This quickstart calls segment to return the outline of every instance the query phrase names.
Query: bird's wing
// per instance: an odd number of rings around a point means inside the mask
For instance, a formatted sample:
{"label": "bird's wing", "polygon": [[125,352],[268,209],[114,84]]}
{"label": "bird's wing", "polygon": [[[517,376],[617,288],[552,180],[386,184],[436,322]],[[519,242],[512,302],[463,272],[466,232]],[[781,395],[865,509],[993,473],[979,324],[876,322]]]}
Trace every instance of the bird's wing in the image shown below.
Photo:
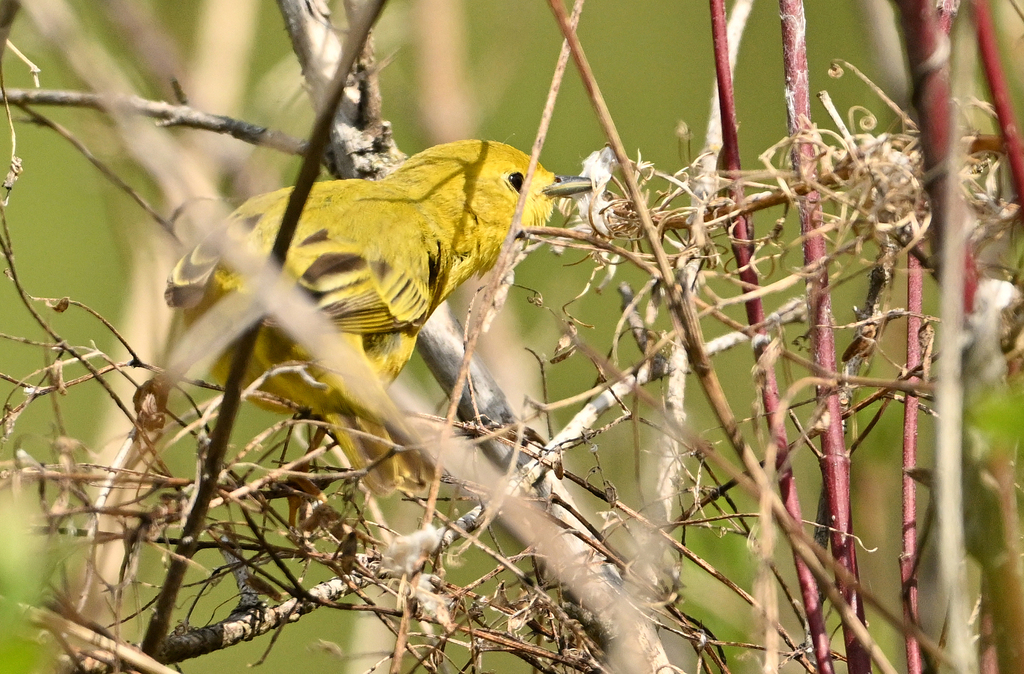
{"label": "bird's wing", "polygon": [[[171,308],[188,309],[198,306],[206,295],[209,284],[221,261],[220,251],[226,246],[245,245],[246,238],[251,238],[255,229],[263,224],[264,216],[268,211],[275,211],[278,224],[290,190],[286,189],[253,197],[231,215],[224,228],[214,231],[205,239],[178,261],[169,276],[165,292],[165,300]],[[264,253],[270,252],[268,244]]]}
{"label": "bird's wing", "polygon": [[196,246],[191,252],[180,259],[169,275],[164,295],[166,303],[172,308],[189,309],[197,306],[205,295],[209,281],[218,266],[220,257],[215,246],[206,241]]}
{"label": "bird's wing", "polygon": [[[302,286],[312,293],[321,308],[341,331],[362,334],[391,332],[420,325],[428,318],[432,302],[431,278],[436,278],[437,259],[429,254],[424,239],[423,215],[414,205],[374,200],[352,204],[339,219],[336,212],[319,216],[315,211],[308,214],[290,251],[286,265]],[[320,222],[327,226],[315,228]]]}
{"label": "bird's wing", "polygon": [[[363,198],[340,199],[324,196],[308,201],[286,260],[287,270],[313,295],[320,307],[343,332],[362,334],[390,332],[422,324],[428,318],[433,298],[432,279],[436,279],[439,262],[425,243],[425,217],[415,205],[395,199],[371,199]],[[209,239],[179,261],[169,277],[165,298],[170,307],[191,308],[203,301],[220,260],[218,252],[226,243]],[[242,205],[230,219],[241,237],[248,233],[249,240],[262,254],[268,254],[287,200],[288,189],[256,197]],[[363,186],[357,185],[348,189],[349,195]]]}

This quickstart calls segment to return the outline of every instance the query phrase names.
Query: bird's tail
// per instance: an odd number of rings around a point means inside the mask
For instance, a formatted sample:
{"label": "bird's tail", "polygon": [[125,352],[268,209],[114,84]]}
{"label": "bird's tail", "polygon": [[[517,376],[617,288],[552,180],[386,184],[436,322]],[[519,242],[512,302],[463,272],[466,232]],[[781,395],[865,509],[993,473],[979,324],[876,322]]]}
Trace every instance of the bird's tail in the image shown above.
{"label": "bird's tail", "polygon": [[412,445],[410,439],[400,428],[389,429],[378,423],[357,417],[338,414],[328,414],[326,420],[334,426],[333,435],[355,469],[368,469],[363,482],[376,494],[385,494],[397,489],[407,492],[420,491],[432,477],[431,465],[421,451]]}

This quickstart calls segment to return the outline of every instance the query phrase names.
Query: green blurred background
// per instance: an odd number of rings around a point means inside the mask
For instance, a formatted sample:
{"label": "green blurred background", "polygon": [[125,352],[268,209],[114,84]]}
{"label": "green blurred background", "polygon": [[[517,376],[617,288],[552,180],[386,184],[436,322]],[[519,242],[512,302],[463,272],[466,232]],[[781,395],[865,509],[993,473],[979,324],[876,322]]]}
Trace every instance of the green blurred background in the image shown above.
{"label": "green blurred background", "polygon": [[[499,140],[530,149],[562,40],[546,4],[409,0],[390,1],[375,35],[385,118],[391,121],[400,148],[408,153],[459,135]],[[18,155],[25,163],[6,210],[20,279],[33,296],[77,299],[124,329],[145,360],[162,363],[168,316],[162,309],[162,285],[174,257],[181,252],[127,196],[104,179],[69,143],[50,131],[28,124],[14,111]],[[139,96],[170,99],[168,73],[178,78],[194,107],[304,136],[312,118],[277,7],[271,0],[127,2],[68,2],[80,23],[80,35],[101,44],[125,71]],[[627,150],[671,174],[689,164],[701,149],[714,78],[707,4],[696,2],[589,0],[578,31]],[[537,362],[518,342],[550,358],[561,330],[562,308],[582,291],[592,268],[578,252],[556,257],[543,248],[522,265],[503,317],[481,347],[516,407],[527,397],[542,399]],[[903,410],[894,404],[854,463],[855,524],[863,539],[860,564],[870,589],[898,610],[899,421]],[[848,59],[886,88],[898,83],[902,64],[873,46],[864,8],[857,3],[810,2],[807,29],[812,91],[828,88],[840,112],[860,104],[879,115],[879,130],[892,122],[883,105],[850,75],[836,80],[827,75],[832,59]],[[758,169],[759,155],[786,135],[778,6],[764,1],[755,5],[735,68],[743,166]],[[45,463],[56,460],[55,439],[73,438],[78,460],[110,453],[128,429],[100,387],[90,384],[30,405],[0,449],[5,464],[20,447]],[[220,196],[233,205],[251,194],[291,183],[298,161],[195,130],[174,132],[221,161]],[[312,646],[323,638],[355,651],[389,651],[390,644],[353,643],[349,615],[320,610],[285,630],[265,662],[270,671],[342,668],[332,654]],[[578,78],[570,65],[541,161],[559,174],[578,171],[580,160],[605,142]],[[61,123],[166,216],[184,204],[167,202],[130,154],[122,150],[109,121],[94,111],[39,109]],[[723,639],[759,641],[747,607],[695,570],[684,568],[684,609]],[[88,86],[72,64],[78,56],[72,46],[47,39],[37,19],[25,11],[15,25],[12,42],[42,68],[42,87],[75,89]],[[626,270],[602,294],[590,293],[567,310],[582,322],[581,338],[606,353],[619,315],[617,281],[643,282]],[[755,568],[743,537],[700,530],[687,534],[687,544],[749,590]],[[639,498],[633,485],[633,431],[627,424],[603,436],[599,457],[607,478],[614,480],[624,501]],[[69,343],[124,356],[96,319],[73,308],[62,315],[34,305]],[[749,349],[740,347],[718,369],[738,415],[749,415],[753,401]],[[550,400],[585,390],[595,382],[596,370],[580,355],[548,368]],[[242,672],[269,647],[266,638],[182,665],[186,672]],[[6,281],[0,285],[0,333],[33,339],[44,336]],[[30,373],[48,364],[39,348],[1,339],[0,372],[38,382]],[[796,463],[808,519],[816,511],[817,469],[813,456],[803,450]],[[862,279],[841,285],[835,303],[839,324],[854,320],[850,307],[865,293]],[[399,384],[440,402],[441,394],[416,361]],[[717,437],[695,381],[690,384],[691,423]],[[27,69],[7,52],[4,73],[7,87],[31,87]],[[135,20],[152,26],[165,42],[143,51]],[[243,41],[241,64],[217,63],[217,48]],[[223,584],[224,605],[193,617],[194,625],[225,616],[232,589]],[[898,636],[879,629],[875,635],[896,662],[901,659]],[[732,650],[734,671],[757,671],[753,653]],[[571,468],[585,474],[594,461],[583,448],[567,459]],[[25,399],[19,387],[0,381],[0,393],[11,406]],[[241,433],[249,433],[272,417],[247,411]],[[771,212],[755,223],[759,233],[770,229],[781,212]],[[792,559],[784,548],[775,556],[788,578]],[[813,110],[817,124],[832,128],[816,99]],[[544,307],[533,306],[527,288],[542,293]],[[796,249],[784,260],[789,269],[801,263]],[[901,306],[902,276],[895,286],[893,304]],[[167,457],[175,465],[190,466],[192,457]],[[578,407],[556,413],[556,428]],[[898,354],[902,341],[893,333],[890,347]],[[726,330],[709,322],[708,338]],[[442,104],[452,106],[440,115],[427,114]],[[626,362],[637,350],[623,343]],[[225,85],[218,67],[232,73]],[[851,336],[840,333],[840,352]],[[521,668],[509,658],[495,662]]]}

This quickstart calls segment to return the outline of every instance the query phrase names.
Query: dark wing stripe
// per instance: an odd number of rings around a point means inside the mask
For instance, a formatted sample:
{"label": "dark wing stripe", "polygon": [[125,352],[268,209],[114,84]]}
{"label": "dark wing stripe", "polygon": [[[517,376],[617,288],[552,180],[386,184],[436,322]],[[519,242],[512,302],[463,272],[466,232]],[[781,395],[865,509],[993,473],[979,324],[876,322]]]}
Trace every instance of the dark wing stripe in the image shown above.
{"label": "dark wing stripe", "polygon": [[[353,294],[342,292],[332,292],[322,297],[319,304],[319,308],[333,317],[346,317],[347,314],[371,311],[378,311],[380,307],[380,298],[368,293]],[[332,299],[339,295],[343,297],[339,299]]]}
{"label": "dark wing stripe", "polygon": [[205,294],[206,288],[205,284],[201,284],[182,286],[177,286],[170,283],[166,286],[164,297],[168,307],[185,309],[194,307],[199,304]]}
{"label": "dark wing stripe", "polygon": [[297,245],[304,246],[323,242],[328,240],[328,230],[325,228],[317,231],[305,238],[302,242]]}
{"label": "dark wing stripe", "polygon": [[399,287],[390,293],[391,304],[397,306],[408,305],[410,299],[414,303],[421,299],[412,283],[410,279],[403,279],[405,282]]}
{"label": "dark wing stripe", "polygon": [[262,215],[254,215],[241,219],[240,218],[240,223],[246,231],[253,231],[262,218]]}
{"label": "dark wing stripe", "polygon": [[428,288],[436,288],[439,286],[437,282],[441,271],[441,264],[440,260],[442,256],[440,243],[438,243],[436,250],[429,255],[428,260],[428,267],[429,273]]}
{"label": "dark wing stripe", "polygon": [[[422,269],[417,268],[418,261],[414,261],[413,268],[407,272],[400,272],[395,261],[379,259],[371,255],[369,260],[351,250],[338,250],[332,245],[334,238],[296,252],[295,265],[307,264],[299,281],[315,298],[320,308],[342,332],[365,334],[379,334],[421,325],[429,310],[431,299],[427,283],[430,273],[427,255],[422,261]],[[317,238],[320,233],[313,233],[310,238]]]}
{"label": "dark wing stripe", "polygon": [[397,313],[405,313],[409,315],[417,315],[415,319],[407,324],[416,325],[422,325],[428,317],[426,299],[410,279],[405,282],[393,295],[392,306],[400,311]]}
{"label": "dark wing stripe", "polygon": [[314,286],[327,275],[337,275],[359,271],[365,268],[366,262],[358,254],[342,252],[340,253],[326,253],[318,257],[307,269],[303,274],[301,278],[304,283],[310,286]]}

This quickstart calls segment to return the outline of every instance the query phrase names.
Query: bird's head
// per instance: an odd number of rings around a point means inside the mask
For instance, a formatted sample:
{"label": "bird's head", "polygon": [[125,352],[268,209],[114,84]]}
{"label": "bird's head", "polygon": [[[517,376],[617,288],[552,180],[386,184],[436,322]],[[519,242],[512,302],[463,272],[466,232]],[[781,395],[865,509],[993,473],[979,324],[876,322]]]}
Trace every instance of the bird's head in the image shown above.
{"label": "bird's head", "polygon": [[[442,202],[451,207],[463,209],[482,226],[493,226],[507,232],[528,172],[529,156],[514,147],[494,141],[465,140],[434,146],[410,158],[393,177],[402,181],[419,185],[420,198]],[[555,198],[574,195],[590,189],[591,183],[587,178],[557,176],[538,164],[529,188],[522,220],[523,226],[542,226],[550,216]]]}
{"label": "bird's head", "polygon": [[[485,271],[493,265],[511,225],[519,197],[525,186],[530,157],[509,145],[491,141],[467,140],[434,146],[410,158],[391,178],[404,184],[404,189],[425,207],[436,211],[441,238],[447,238],[453,252],[471,262],[475,273]],[[572,195],[590,189],[590,179],[559,177],[538,164],[528,190],[522,218],[523,227],[543,226],[551,215],[555,198]]]}

